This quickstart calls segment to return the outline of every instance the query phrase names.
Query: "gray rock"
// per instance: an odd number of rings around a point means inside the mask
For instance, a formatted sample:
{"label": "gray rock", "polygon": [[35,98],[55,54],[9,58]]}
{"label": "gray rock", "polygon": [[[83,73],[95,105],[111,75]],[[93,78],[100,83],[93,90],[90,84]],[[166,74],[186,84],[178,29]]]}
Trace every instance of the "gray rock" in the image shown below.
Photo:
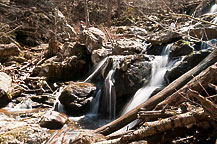
{"label": "gray rock", "polygon": [[0,72],[0,106],[4,105],[5,104],[10,100],[12,99],[12,94],[11,96],[10,90],[12,86],[12,80],[10,76],[3,72]]}
{"label": "gray rock", "polygon": [[100,30],[94,27],[92,27],[88,28],[89,29],[83,31],[80,35],[80,41],[84,44],[85,44],[89,52],[92,53],[93,50],[100,49],[102,48],[103,43],[106,39],[105,34]]}
{"label": "gray rock", "polygon": [[54,111],[49,111],[51,112],[46,112],[43,116],[40,122],[40,126],[43,127],[50,129],[58,129],[62,128],[64,124],[68,121],[68,117],[65,114]]}
{"label": "gray rock", "polygon": [[84,83],[72,82],[72,83],[65,87],[61,94],[59,98],[60,103],[64,105],[64,107],[70,114],[77,115],[81,115],[88,111],[89,105],[92,100],[94,96],[94,94],[96,90],[96,86],[90,83]]}
{"label": "gray rock", "polygon": [[178,34],[174,32],[161,30],[152,34],[149,34],[146,38],[147,42],[151,43],[153,45],[160,45],[175,41],[181,38],[182,37]]}
{"label": "gray rock", "polygon": [[33,72],[34,74],[32,75],[44,76],[50,79],[61,80],[77,80],[83,77],[88,71],[88,63],[84,60],[80,59],[76,56],[72,56],[70,57],[66,57],[63,61],[59,61],[59,58],[55,57],[53,57],[49,59],[43,64],[40,66],[35,68]]}
{"label": "gray rock", "polygon": [[169,53],[170,58],[178,57],[188,55],[192,53],[194,49],[191,45],[190,47],[190,42],[185,41],[181,40],[176,42],[172,45],[172,46],[170,50],[170,55]]}
{"label": "gray rock", "polygon": [[107,56],[112,53],[112,51],[104,48],[100,49],[94,50],[93,49],[91,57],[91,61],[92,61],[94,65],[97,65],[100,61],[101,60]]}
{"label": "gray rock", "polygon": [[144,49],[142,43],[143,42],[137,39],[121,39],[117,41],[115,46],[114,49],[114,54],[117,55],[126,55],[137,54],[141,53]]}
{"label": "gray rock", "polygon": [[176,62],[172,69],[168,70],[166,74],[166,77],[170,83],[194,67],[200,62],[207,56],[211,53],[212,50],[200,50],[202,51],[197,51],[193,52],[193,54],[183,57],[181,61]]}

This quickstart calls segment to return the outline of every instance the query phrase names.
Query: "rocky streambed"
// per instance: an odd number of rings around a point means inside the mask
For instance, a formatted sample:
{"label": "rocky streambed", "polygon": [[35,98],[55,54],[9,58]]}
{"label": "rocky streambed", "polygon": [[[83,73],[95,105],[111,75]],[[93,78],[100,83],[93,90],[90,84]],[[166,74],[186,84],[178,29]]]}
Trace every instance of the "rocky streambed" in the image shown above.
{"label": "rocky streambed", "polygon": [[[109,31],[104,27],[90,27],[79,33],[68,23],[61,11],[57,10],[52,13],[44,12],[44,3],[40,1],[40,7],[32,7],[21,6],[18,2],[14,2],[12,6],[4,3],[0,3],[0,13],[3,18],[0,22],[1,27],[0,32],[5,35],[0,37],[0,114],[0,143],[70,143],[94,143],[106,140],[106,137],[93,131],[87,129],[95,129],[113,120],[123,114],[127,108],[130,110],[162,90],[166,86],[197,65],[215,49],[216,45],[216,13],[208,14],[200,16],[200,20],[206,21],[212,23],[211,25],[200,21],[196,21],[192,23],[188,18],[180,18],[180,24],[175,27],[161,25],[168,20],[172,22],[174,19],[168,16],[161,21],[162,15],[146,15],[138,26],[136,23],[132,26],[112,26]],[[152,90],[144,91],[142,90],[150,86]],[[146,96],[138,99],[134,99],[140,97],[138,93]],[[14,23],[10,24],[14,19],[17,19]],[[133,108],[129,106],[132,101]],[[54,18],[58,23],[53,23]],[[22,27],[18,26],[23,23]],[[7,10],[10,6],[11,10]],[[52,29],[55,25],[56,29]]]}

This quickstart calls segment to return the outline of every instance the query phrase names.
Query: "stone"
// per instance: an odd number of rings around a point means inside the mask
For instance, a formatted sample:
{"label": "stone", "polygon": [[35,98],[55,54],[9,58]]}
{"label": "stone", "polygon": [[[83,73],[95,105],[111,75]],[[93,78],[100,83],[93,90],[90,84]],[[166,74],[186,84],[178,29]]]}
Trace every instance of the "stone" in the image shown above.
{"label": "stone", "polygon": [[101,49],[93,50],[92,54],[91,55],[91,60],[94,65],[97,65],[101,60],[107,56],[112,53],[112,51],[108,49],[103,48]]}
{"label": "stone", "polygon": [[64,124],[68,121],[68,117],[65,114],[54,111],[49,111],[45,113],[40,122],[40,126],[43,127],[50,129],[58,129],[62,128]]}
{"label": "stone", "polygon": [[0,72],[0,107],[6,104],[12,99],[12,94],[11,96],[10,90],[12,86],[12,80],[10,76],[3,72]]}
{"label": "stone", "polygon": [[121,39],[117,41],[114,47],[114,51],[113,54],[118,55],[124,55],[139,54],[144,50],[144,48],[142,44],[142,41],[141,41],[137,39]]}
{"label": "stone", "polygon": [[80,35],[80,41],[84,44],[85,44],[89,52],[92,53],[93,50],[100,49],[102,48],[103,44],[106,40],[105,34],[100,30],[94,27],[92,27],[88,28],[89,29],[83,31]]}
{"label": "stone", "polygon": [[177,33],[169,31],[161,30],[152,34],[150,34],[146,37],[146,41],[152,44],[153,45],[160,45],[168,43],[173,42],[180,39],[182,37]]}
{"label": "stone", "polygon": [[169,70],[167,71],[165,76],[169,83],[170,81],[170,83],[188,71],[194,67],[200,62],[207,56],[211,53],[212,50],[208,49],[206,50],[194,51],[191,55],[185,56],[179,61],[175,63],[173,67]]}
{"label": "stone", "polygon": [[[55,57],[53,57],[49,59],[43,64],[42,65],[35,68],[33,72],[33,75],[42,76],[44,76],[48,78],[48,79],[61,80],[77,80],[83,77],[88,71],[88,64],[86,60],[80,59],[76,56],[72,56],[70,57],[62,58],[59,61],[59,58]],[[62,61],[61,61],[62,59],[64,60]]]}
{"label": "stone", "polygon": [[181,40],[176,42],[175,42],[172,46],[170,50],[169,56],[171,57],[169,58],[173,58],[183,56],[188,55],[192,53],[194,49],[190,44],[190,42],[185,41]]}
{"label": "stone", "polygon": [[20,53],[19,47],[15,44],[13,43],[9,44],[0,44],[0,57],[5,57],[14,56],[18,56]]}
{"label": "stone", "polygon": [[61,94],[59,98],[60,103],[63,104],[66,111],[73,115],[81,115],[88,111],[89,109],[90,103],[94,97],[94,94],[96,90],[96,86],[90,83],[86,83],[72,82],[72,83],[65,87]]}

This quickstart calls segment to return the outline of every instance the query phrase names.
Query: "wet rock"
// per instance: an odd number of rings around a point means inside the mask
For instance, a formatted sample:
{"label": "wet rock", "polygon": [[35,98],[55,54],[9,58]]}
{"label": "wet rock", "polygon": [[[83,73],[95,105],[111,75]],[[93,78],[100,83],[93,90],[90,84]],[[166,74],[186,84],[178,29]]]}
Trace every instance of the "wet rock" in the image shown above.
{"label": "wet rock", "polygon": [[94,27],[92,27],[88,28],[89,29],[83,31],[80,35],[80,41],[84,44],[85,44],[89,52],[92,53],[93,50],[100,49],[102,48],[103,43],[106,39],[105,34],[100,30]]}
{"label": "wet rock", "polygon": [[130,34],[133,34],[143,36],[147,35],[147,31],[145,29],[135,26],[132,27],[128,30],[130,30]]}
{"label": "wet rock", "polygon": [[212,50],[208,49],[209,50],[205,50],[197,51],[193,52],[193,54],[183,57],[181,60],[176,63],[175,64],[172,69],[167,71],[166,76],[166,77],[170,83],[194,67],[200,62],[207,56],[211,53]]}
{"label": "wet rock", "polygon": [[141,41],[137,39],[136,40],[132,39],[121,39],[117,41],[115,46],[114,48],[114,52],[112,52],[116,55],[126,55],[137,54],[141,53],[144,49],[143,44],[142,46],[142,41]]}
{"label": "wet rock", "polygon": [[45,94],[43,95],[30,96],[30,99],[35,102],[42,104],[47,104],[45,105],[53,106],[55,101],[55,99],[53,95]]}
{"label": "wet rock", "polygon": [[12,99],[12,95],[11,95],[10,91],[12,84],[12,80],[10,76],[3,72],[0,72],[0,107],[1,107],[6,104]]}
{"label": "wet rock", "polygon": [[190,42],[185,41],[181,40],[173,44],[170,50],[170,56],[169,54],[170,58],[172,58],[182,56],[188,55],[192,53],[194,49],[191,45],[190,47]]}
{"label": "wet rock", "polygon": [[17,45],[13,43],[9,44],[0,44],[0,57],[16,56],[18,56],[20,53],[19,47]]}
{"label": "wet rock", "polygon": [[121,65],[120,70],[119,77],[116,73],[116,80],[117,84],[116,85],[116,89],[117,97],[125,97],[126,99],[126,95],[131,96],[140,88],[144,85],[148,83],[149,80],[151,75],[151,71],[152,67],[151,60],[153,60],[153,57],[144,55],[140,55],[136,56],[130,56],[125,59],[124,60]]}
{"label": "wet rock", "polygon": [[65,114],[54,111],[49,112],[45,113],[40,122],[40,126],[43,127],[50,129],[58,129],[62,128],[64,124],[68,121],[68,117]]}
{"label": "wet rock", "polygon": [[174,32],[161,30],[152,34],[149,34],[146,39],[147,39],[147,42],[151,43],[153,45],[159,45],[168,43],[173,42],[180,39],[181,37],[180,35]]}
{"label": "wet rock", "polygon": [[67,111],[68,112],[74,115],[81,115],[88,111],[89,106],[94,96],[94,94],[96,90],[96,86],[90,83],[84,83],[72,82],[72,83],[65,87],[61,94],[59,98],[60,103],[64,105],[64,107]]}

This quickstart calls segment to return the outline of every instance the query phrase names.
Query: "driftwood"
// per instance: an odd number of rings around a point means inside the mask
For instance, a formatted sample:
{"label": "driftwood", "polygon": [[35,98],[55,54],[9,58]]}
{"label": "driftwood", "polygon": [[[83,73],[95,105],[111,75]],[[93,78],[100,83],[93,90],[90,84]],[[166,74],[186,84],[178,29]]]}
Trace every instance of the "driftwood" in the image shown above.
{"label": "driftwood", "polygon": [[9,56],[18,56],[20,52],[19,48],[16,44],[10,43],[12,44],[0,44],[0,57]]}
{"label": "driftwood", "polygon": [[205,69],[216,62],[217,60],[217,49],[216,49],[202,61],[196,66],[192,69],[177,79],[170,84],[160,92],[155,95],[148,100],[144,103],[141,104],[135,108],[117,119],[110,123],[106,125],[95,130],[95,132],[100,133],[106,135],[110,134],[116,131],[133,121],[137,118],[137,114],[139,110],[139,109],[144,108],[147,110],[151,110],[158,104],[164,100],[169,96],[185,85],[188,82],[195,76],[197,75]]}
{"label": "driftwood", "polygon": [[123,135],[120,135],[121,137],[114,139],[106,141],[100,142],[97,144],[106,144],[113,143],[118,144],[129,143],[134,141],[143,140],[148,137],[164,132],[175,128],[184,127],[188,126],[188,125],[197,123],[202,121],[207,120],[207,116],[204,111],[200,108],[193,111],[182,114],[168,118],[159,121],[149,122],[145,123],[142,128],[139,129],[135,131],[133,131]]}
{"label": "driftwood", "polygon": [[202,96],[196,91],[190,90],[191,94],[191,96],[192,96],[199,100],[201,103],[205,111],[215,120],[217,120],[217,105],[211,101],[206,98]]}
{"label": "driftwood", "polygon": [[192,93],[193,92],[189,91],[189,88],[196,91],[200,92],[204,91],[204,87],[206,89],[210,83],[216,82],[217,81],[217,77],[213,75],[217,75],[217,63],[215,63],[215,64],[211,66],[199,74],[199,75],[195,77],[183,87],[176,92],[174,93],[169,97],[165,100],[159,104],[157,105],[156,109],[158,109],[164,106],[165,105],[171,105],[176,106],[183,102],[187,100],[186,98],[190,98],[189,97]]}

